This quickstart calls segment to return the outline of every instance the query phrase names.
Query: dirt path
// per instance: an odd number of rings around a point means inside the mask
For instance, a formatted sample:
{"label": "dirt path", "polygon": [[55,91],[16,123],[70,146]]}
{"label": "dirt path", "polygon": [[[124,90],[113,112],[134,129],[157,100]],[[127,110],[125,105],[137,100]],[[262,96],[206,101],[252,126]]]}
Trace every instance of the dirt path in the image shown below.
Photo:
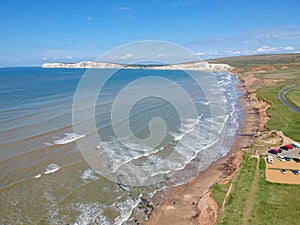
{"label": "dirt path", "polygon": [[259,169],[259,162],[260,160],[259,155],[255,155],[250,158],[257,158],[257,162],[256,169],[253,181],[251,190],[247,197],[245,209],[243,219],[242,225],[248,225],[249,218],[251,214],[253,207],[254,202],[255,194],[257,191],[258,187]]}
{"label": "dirt path", "polygon": [[[234,179],[235,181],[236,175],[233,180],[232,180],[230,185],[228,189],[223,202],[220,211],[221,215],[224,211],[226,202],[227,202],[227,199],[229,195],[230,194],[233,187]],[[258,172],[259,160],[259,155],[254,155],[250,157],[253,158],[257,158],[258,160],[256,167],[256,173],[254,178],[253,185],[251,190],[253,191],[250,192],[253,192],[254,191],[253,195],[254,193],[255,195],[255,191],[254,190],[257,186],[257,185],[254,186],[255,183],[257,183]],[[248,198],[247,201],[251,201],[250,195],[251,193],[250,193]]]}
{"label": "dirt path", "polygon": [[225,203],[226,205],[227,199],[228,197],[231,192],[233,185],[234,180],[235,178],[231,181],[231,183],[228,189],[223,202],[222,205],[222,207],[220,211],[220,214],[223,214],[225,207]]}

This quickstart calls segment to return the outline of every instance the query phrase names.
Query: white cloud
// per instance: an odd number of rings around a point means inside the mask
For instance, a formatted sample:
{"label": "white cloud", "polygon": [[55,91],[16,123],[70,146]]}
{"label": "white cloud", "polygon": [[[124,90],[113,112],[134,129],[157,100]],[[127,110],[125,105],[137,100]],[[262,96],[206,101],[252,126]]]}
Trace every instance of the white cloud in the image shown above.
{"label": "white cloud", "polygon": [[131,19],[135,18],[135,16],[131,14],[129,14],[125,16],[127,19]]}
{"label": "white cloud", "polygon": [[276,49],[278,48],[267,46],[269,45],[264,45],[266,46],[262,46],[262,47],[257,49],[257,52],[262,53],[274,52],[279,49]]}
{"label": "white cloud", "polygon": [[214,51],[210,51],[206,54],[213,55],[220,55],[220,52]]}
{"label": "white cloud", "polygon": [[133,55],[134,54],[128,53],[123,54],[125,55],[110,55],[108,58],[112,60],[120,59],[121,60],[137,59],[141,58],[141,57]]}
{"label": "white cloud", "polygon": [[70,56],[65,56],[62,58],[67,59],[72,59],[74,57]]}
{"label": "white cloud", "polygon": [[224,54],[231,55],[239,55],[243,52],[236,50],[231,50],[229,51],[225,51]]}
{"label": "white cloud", "polygon": [[202,56],[207,54],[203,52],[199,52],[195,54],[198,56]]}
{"label": "white cloud", "polygon": [[268,45],[265,45],[255,50],[247,49],[249,50],[240,50],[242,49],[236,50],[217,51],[213,51],[216,49],[213,49],[209,51],[205,51],[197,52],[196,55],[203,58],[207,58],[226,57],[242,55],[251,55],[264,54],[271,53],[275,54],[284,53],[295,53],[299,52],[299,49],[295,46],[290,45],[288,46],[283,47],[279,46],[272,47]]}
{"label": "white cloud", "polygon": [[130,10],[130,8],[122,6],[119,6],[115,7],[115,9],[121,11],[125,11]]}
{"label": "white cloud", "polygon": [[282,53],[288,51],[294,51],[295,49],[295,47],[294,47],[290,45],[291,46],[281,47],[271,47],[267,45],[263,46],[262,47],[257,49],[257,52],[260,53],[266,53],[273,52]]}
{"label": "white cloud", "polygon": [[47,57],[43,57],[42,60],[44,60],[44,61],[48,59]]}
{"label": "white cloud", "polygon": [[283,49],[286,51],[292,51],[296,49],[292,46],[288,46]]}
{"label": "white cloud", "polygon": [[161,53],[162,54],[157,54],[158,59],[159,58],[163,58],[167,59],[171,57],[178,56],[170,53],[165,54]]}
{"label": "white cloud", "polygon": [[127,53],[124,55],[120,56],[120,59],[131,59],[136,57],[132,54],[128,53]]}
{"label": "white cloud", "polygon": [[167,8],[172,8],[184,6],[191,6],[199,2],[197,1],[185,1],[187,0],[183,1],[182,0],[180,1],[172,1],[164,5]]}
{"label": "white cloud", "polygon": [[46,58],[48,57],[44,57],[43,60],[48,60],[49,59],[50,61],[51,58],[55,60],[60,60],[69,59],[73,59],[73,57],[69,55],[70,56],[57,56]]}
{"label": "white cloud", "polygon": [[168,4],[167,3],[167,7],[177,7],[183,4],[183,2],[182,1],[178,1],[176,2],[172,2]]}

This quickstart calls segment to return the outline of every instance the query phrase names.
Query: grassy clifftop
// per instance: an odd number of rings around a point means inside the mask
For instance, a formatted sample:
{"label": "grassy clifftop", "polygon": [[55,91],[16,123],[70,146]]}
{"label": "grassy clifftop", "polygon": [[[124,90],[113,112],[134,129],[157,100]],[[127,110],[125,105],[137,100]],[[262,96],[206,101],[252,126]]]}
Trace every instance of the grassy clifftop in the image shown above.
{"label": "grassy clifftop", "polygon": [[299,64],[300,66],[300,53],[290,53],[286,54],[275,54],[261,55],[241,56],[232,57],[220,58],[208,60],[207,61],[211,63],[223,63],[228,64],[234,67],[241,68],[245,68],[249,67],[265,65],[284,64]]}
{"label": "grassy clifftop", "polygon": [[[257,155],[252,156],[253,152],[264,152],[269,148],[265,146],[279,146],[281,141],[277,142],[272,142],[271,132],[265,131],[256,141],[253,147],[245,151],[244,159],[238,174],[232,182],[232,187],[230,190],[227,185],[221,184],[215,185],[212,191],[212,195],[220,207],[224,200],[226,202],[224,210],[218,217],[218,224],[226,224],[230,225],[235,224],[249,225],[278,224],[295,225],[299,223],[300,213],[299,209],[300,205],[300,190],[299,185],[293,184],[285,184],[273,183],[266,181],[265,174],[265,161]],[[259,99],[272,105],[267,109],[267,113],[270,117],[266,124],[267,130],[281,130],[287,136],[300,142],[300,114],[293,111],[281,102],[278,95],[280,91],[288,87],[300,84],[300,54],[282,54],[278,55],[270,55],[248,56],[234,57],[210,60],[208,62],[219,63],[225,63],[238,68],[233,71],[246,80],[250,106],[256,102],[255,96]],[[286,99],[296,106],[300,106],[300,88],[287,92]],[[230,194],[225,198],[226,193]]]}
{"label": "grassy clifftop", "polygon": [[[272,106],[266,111],[270,118],[266,124],[266,128],[269,130],[281,130],[286,135],[293,139],[300,141],[300,114],[293,111],[281,102],[278,96],[280,91],[288,87],[295,85],[300,85],[300,53],[293,54],[264,55],[248,56],[244,56],[224,58],[209,60],[209,62],[220,63],[226,63],[239,69],[238,74],[243,77],[250,78],[252,82],[249,88],[250,93],[254,93],[260,99],[270,104]],[[300,98],[298,97],[298,93],[292,92],[287,94],[287,100],[296,106],[300,105]]]}

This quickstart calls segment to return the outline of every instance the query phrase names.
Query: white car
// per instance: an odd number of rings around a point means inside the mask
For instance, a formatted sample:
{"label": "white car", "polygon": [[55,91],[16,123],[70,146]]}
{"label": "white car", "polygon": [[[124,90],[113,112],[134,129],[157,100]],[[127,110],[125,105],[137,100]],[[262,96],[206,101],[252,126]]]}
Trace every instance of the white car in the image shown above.
{"label": "white car", "polygon": [[279,155],[277,155],[277,158],[282,162],[286,161],[286,160],[283,156]]}
{"label": "white car", "polygon": [[295,148],[300,148],[300,144],[299,144],[295,142],[295,143],[292,144],[295,146],[297,147]]}
{"label": "white car", "polygon": [[270,155],[269,154],[267,160],[269,164],[272,164],[274,160],[274,157]]}
{"label": "white car", "polygon": [[286,169],[281,169],[281,173],[284,174],[286,174]]}

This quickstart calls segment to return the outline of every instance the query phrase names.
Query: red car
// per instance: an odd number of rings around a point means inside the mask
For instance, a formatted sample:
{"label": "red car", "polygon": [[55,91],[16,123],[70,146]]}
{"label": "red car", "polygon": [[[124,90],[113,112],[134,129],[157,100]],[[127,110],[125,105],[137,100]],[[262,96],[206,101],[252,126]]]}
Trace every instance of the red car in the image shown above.
{"label": "red car", "polygon": [[293,146],[289,144],[290,145],[284,145],[289,149],[293,149]]}
{"label": "red car", "polygon": [[272,149],[267,152],[271,154],[277,155],[279,153],[274,149]]}
{"label": "red car", "polygon": [[281,153],[283,151],[279,149],[271,149],[273,150],[277,152],[277,153]]}
{"label": "red car", "polygon": [[270,149],[268,152],[272,154],[278,155],[277,154],[282,152],[282,150],[278,149]]}

